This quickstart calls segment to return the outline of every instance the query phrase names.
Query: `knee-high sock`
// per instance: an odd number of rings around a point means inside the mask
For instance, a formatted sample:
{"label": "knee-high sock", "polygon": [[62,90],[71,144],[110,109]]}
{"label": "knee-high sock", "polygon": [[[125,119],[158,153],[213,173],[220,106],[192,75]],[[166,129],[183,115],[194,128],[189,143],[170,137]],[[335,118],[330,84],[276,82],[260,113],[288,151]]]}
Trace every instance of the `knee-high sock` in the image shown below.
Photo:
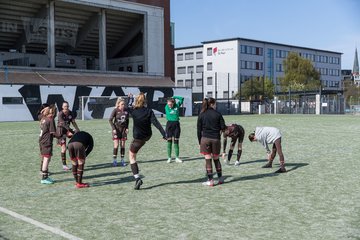
{"label": "knee-high sock", "polygon": [[136,179],[140,177],[139,174],[139,170],[137,162],[136,162],[132,164],[130,164],[132,172],[135,178]]}
{"label": "knee-high sock", "polygon": [[82,180],[84,168],[84,164],[78,164],[77,171],[77,177],[78,183],[82,183]]}
{"label": "knee-high sock", "polygon": [[125,148],[123,147],[121,147],[120,150],[121,159],[123,159],[125,155]]}
{"label": "knee-high sock", "polygon": [[168,140],[167,145],[167,150],[168,158],[171,158],[172,148],[172,140]]}
{"label": "knee-high sock", "polygon": [[78,172],[78,165],[76,164],[77,165],[72,164],[72,170],[73,176],[77,184],[78,182],[78,174],[77,176]]}
{"label": "knee-high sock", "polygon": [[61,156],[62,164],[64,165],[68,164],[66,162],[66,152],[62,153],[64,152],[61,152]]}
{"label": "knee-high sock", "polygon": [[219,178],[222,176],[222,169],[221,164],[219,160],[220,159],[214,159],[214,164],[216,169],[217,175]]}
{"label": "knee-high sock", "polygon": [[212,180],[213,178],[213,174],[212,163],[212,159],[205,159],[205,165],[207,174],[208,180]]}
{"label": "knee-high sock", "polygon": [[228,153],[228,160],[229,162],[231,158],[233,153],[233,150],[230,149]]}
{"label": "knee-high sock", "polygon": [[238,150],[237,155],[237,161],[239,161],[242,154],[242,150]]}
{"label": "knee-high sock", "polygon": [[113,148],[113,158],[116,159],[117,157],[118,152],[118,148]]}
{"label": "knee-high sock", "polygon": [[42,170],[42,179],[47,179],[48,177],[48,170]]}
{"label": "knee-high sock", "polygon": [[174,144],[175,156],[178,157],[179,157],[179,140],[174,140]]}

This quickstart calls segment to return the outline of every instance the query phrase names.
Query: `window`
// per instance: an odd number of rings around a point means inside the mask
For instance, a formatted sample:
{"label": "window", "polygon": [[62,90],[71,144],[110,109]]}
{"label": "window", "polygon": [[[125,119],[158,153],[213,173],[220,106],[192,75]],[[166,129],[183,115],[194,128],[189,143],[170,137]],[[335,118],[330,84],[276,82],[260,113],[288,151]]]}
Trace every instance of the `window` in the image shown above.
{"label": "window", "polygon": [[2,99],[2,103],[5,105],[14,104],[18,105],[19,104],[23,104],[23,98],[21,97],[3,97]]}
{"label": "window", "polygon": [[223,91],[223,98],[229,98],[229,92],[227,91]]}
{"label": "window", "polygon": [[212,71],[213,68],[212,63],[213,62],[209,62],[208,64],[207,62],[207,69],[208,71]]}
{"label": "window", "polygon": [[276,72],[283,72],[283,69],[282,64],[276,64]]}
{"label": "window", "polygon": [[190,79],[186,79],[185,82],[185,87],[192,87],[192,80]]}
{"label": "window", "polygon": [[187,73],[189,74],[194,73],[194,67],[192,66],[188,66],[187,69]]}
{"label": "window", "polygon": [[196,73],[202,73],[203,71],[203,65],[197,65],[196,68]]}
{"label": "window", "polygon": [[177,61],[183,61],[183,53],[179,53],[181,54],[177,54]]}
{"label": "window", "polygon": [[186,67],[178,67],[177,70],[177,74],[185,74],[186,72]]}
{"label": "window", "polygon": [[213,97],[213,93],[214,92],[211,91],[207,92],[207,97]]}
{"label": "window", "polygon": [[203,84],[202,85],[203,81],[202,79],[196,79],[196,85],[197,87],[201,87]]}
{"label": "window", "polygon": [[177,86],[183,87],[184,81],[182,80],[177,80]]}
{"label": "window", "polygon": [[203,52],[201,51],[197,52],[196,53],[196,59],[203,59]]}
{"label": "window", "polygon": [[185,53],[185,60],[193,60],[194,58],[194,53],[192,52],[188,53]]}
{"label": "window", "polygon": [[213,78],[211,77],[207,77],[207,85],[212,85],[213,83]]}
{"label": "window", "polygon": [[207,56],[212,56],[212,48],[207,48]]}

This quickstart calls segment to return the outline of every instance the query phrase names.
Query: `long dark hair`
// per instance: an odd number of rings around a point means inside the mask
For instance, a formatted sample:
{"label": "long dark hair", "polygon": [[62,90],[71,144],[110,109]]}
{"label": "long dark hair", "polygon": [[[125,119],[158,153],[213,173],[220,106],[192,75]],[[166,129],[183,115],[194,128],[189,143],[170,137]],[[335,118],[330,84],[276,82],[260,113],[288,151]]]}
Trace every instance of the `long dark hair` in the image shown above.
{"label": "long dark hair", "polygon": [[213,98],[204,98],[202,102],[202,106],[201,113],[207,111],[210,105],[214,105],[216,102],[217,101]]}

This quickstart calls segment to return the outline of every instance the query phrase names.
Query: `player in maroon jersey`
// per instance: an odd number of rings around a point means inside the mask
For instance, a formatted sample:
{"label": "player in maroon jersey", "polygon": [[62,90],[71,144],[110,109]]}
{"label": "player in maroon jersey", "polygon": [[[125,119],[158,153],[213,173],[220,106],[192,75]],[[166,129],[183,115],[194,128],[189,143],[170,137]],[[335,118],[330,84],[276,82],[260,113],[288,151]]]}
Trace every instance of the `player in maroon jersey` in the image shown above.
{"label": "player in maroon jersey", "polygon": [[[223,133],[223,148],[222,159],[223,157],[225,163],[228,164],[230,163],[230,159],[231,159],[236,142],[238,142],[237,161],[236,159],[235,166],[241,165],[240,164],[240,159],[242,152],[242,145],[245,133],[244,129],[241,125],[235,124],[231,124],[225,128],[225,130]],[[229,151],[227,156],[227,160],[225,157],[227,141],[227,138],[231,138],[231,141]]]}
{"label": "player in maroon jersey", "polygon": [[61,137],[56,135],[56,131],[54,117],[56,114],[56,109],[54,105],[47,106],[43,105],[42,107],[43,109],[39,112],[40,124],[40,128],[39,143],[41,159],[41,171],[42,177],[41,184],[53,184],[54,180],[49,177],[49,173],[48,168],[52,155],[53,147],[53,137]]}
{"label": "player in maroon jersey", "polygon": [[70,158],[72,163],[72,171],[76,182],[75,185],[76,188],[85,188],[90,186],[89,184],[85,183],[82,182],[83,174],[85,163],[86,158],[90,153],[93,149],[94,143],[92,136],[88,133],[83,131],[79,131],[74,134],[69,141],[68,147],[69,153]]}
{"label": "player in maroon jersey", "polygon": [[119,144],[120,142],[120,155],[121,159],[120,166],[126,166],[125,159],[124,161],[125,151],[125,142],[127,139],[129,120],[129,113],[125,106],[126,104],[125,99],[121,98],[118,98],[115,108],[112,112],[109,119],[109,122],[112,129],[112,137],[114,145],[113,152],[113,166],[117,166],[117,157]]}
{"label": "player in maroon jersey", "polygon": [[58,114],[57,134],[62,136],[61,137],[58,141],[58,145],[62,146],[61,147],[61,158],[63,166],[63,170],[67,171],[71,169],[67,166],[66,157],[66,139],[67,137],[71,137],[74,132],[70,127],[70,124],[72,124],[76,130],[76,131],[80,131],[76,122],[75,121],[76,116],[69,108],[69,103],[65,100],[62,105],[62,109]]}

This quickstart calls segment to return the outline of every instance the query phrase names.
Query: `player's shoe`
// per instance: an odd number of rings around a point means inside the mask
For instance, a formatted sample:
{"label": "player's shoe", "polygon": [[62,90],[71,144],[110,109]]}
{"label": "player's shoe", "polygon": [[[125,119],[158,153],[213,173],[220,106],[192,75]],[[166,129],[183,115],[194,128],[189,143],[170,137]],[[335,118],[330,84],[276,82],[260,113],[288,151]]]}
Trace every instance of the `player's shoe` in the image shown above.
{"label": "player's shoe", "polygon": [[223,176],[218,179],[218,184],[220,185],[224,183],[224,177]]}
{"label": "player's shoe", "polygon": [[134,188],[135,190],[139,190],[141,185],[143,184],[143,180],[142,182],[141,178],[137,178],[135,184]]}
{"label": "player's shoe", "polygon": [[124,160],[125,159],[121,159],[120,166],[123,167],[127,166],[127,165]]}
{"label": "player's shoe", "polygon": [[230,163],[230,161],[226,159],[224,159],[224,163],[227,165],[231,164]]}
{"label": "player's shoe", "polygon": [[75,187],[78,188],[87,188],[91,186],[87,183],[76,183]]}
{"label": "player's shoe", "polygon": [[114,159],[112,165],[114,167],[118,166],[117,165],[117,161],[118,160]]}
{"label": "player's shoe", "polygon": [[180,159],[181,158],[176,157],[175,162],[180,163],[184,162]]}
{"label": "player's shoe", "polygon": [[214,185],[214,180],[212,179],[210,180],[209,180],[205,182],[202,183],[202,185],[207,186],[213,187]]}
{"label": "player's shoe", "polygon": [[171,160],[173,159],[169,158],[168,157],[167,163],[171,163]]}
{"label": "player's shoe", "polygon": [[272,168],[272,162],[268,162],[268,163],[262,166],[262,168]]}
{"label": "player's shoe", "polygon": [[49,177],[45,179],[43,179],[41,180],[41,184],[54,184],[54,180]]}
{"label": "player's shoe", "polygon": [[239,160],[238,162],[237,160],[234,165],[235,166],[239,166],[240,164]]}
{"label": "player's shoe", "polygon": [[276,171],[274,172],[277,173],[284,173],[288,171],[284,168],[286,167],[282,167],[280,168]]}
{"label": "player's shoe", "polygon": [[63,169],[64,171],[68,171],[71,170],[71,167],[66,166],[68,165],[63,165]]}

